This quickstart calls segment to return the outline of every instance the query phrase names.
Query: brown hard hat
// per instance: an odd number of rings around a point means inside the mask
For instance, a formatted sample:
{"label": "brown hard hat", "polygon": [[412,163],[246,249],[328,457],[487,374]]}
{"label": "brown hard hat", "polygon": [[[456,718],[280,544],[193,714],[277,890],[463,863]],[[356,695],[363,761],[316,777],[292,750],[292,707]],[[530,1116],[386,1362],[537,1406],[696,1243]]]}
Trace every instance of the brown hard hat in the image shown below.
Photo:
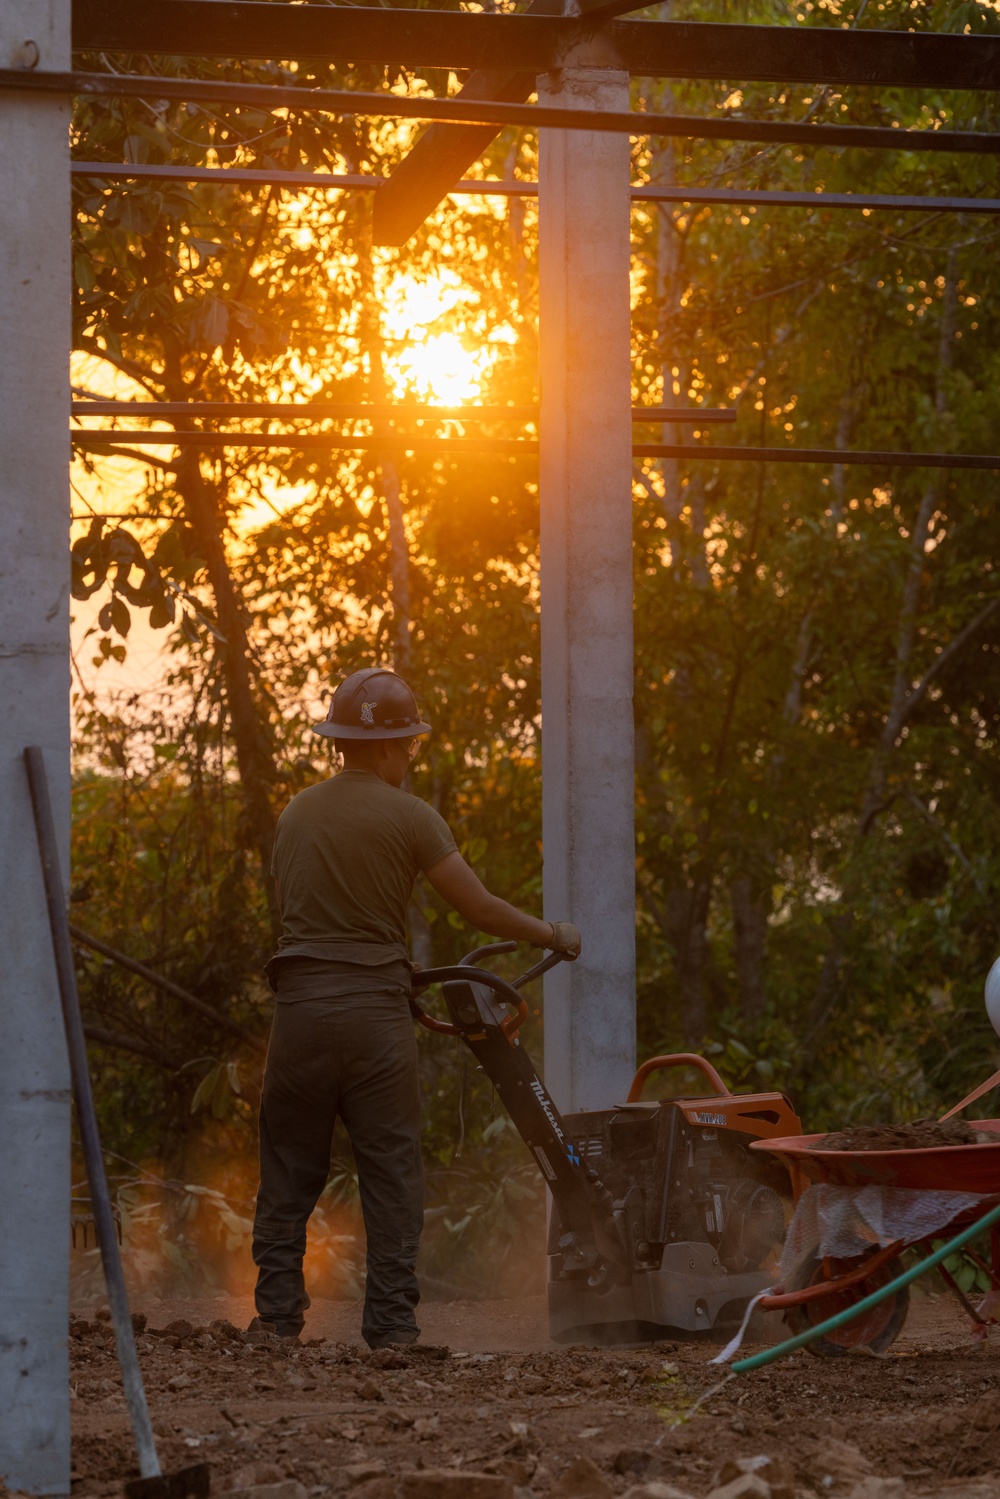
{"label": "brown hard hat", "polygon": [[363,740],[381,740],[413,737],[431,732],[431,726],[421,720],[415,696],[404,680],[391,670],[380,668],[367,668],[351,674],[336,688],[326,720],[312,726],[316,732],[328,738]]}

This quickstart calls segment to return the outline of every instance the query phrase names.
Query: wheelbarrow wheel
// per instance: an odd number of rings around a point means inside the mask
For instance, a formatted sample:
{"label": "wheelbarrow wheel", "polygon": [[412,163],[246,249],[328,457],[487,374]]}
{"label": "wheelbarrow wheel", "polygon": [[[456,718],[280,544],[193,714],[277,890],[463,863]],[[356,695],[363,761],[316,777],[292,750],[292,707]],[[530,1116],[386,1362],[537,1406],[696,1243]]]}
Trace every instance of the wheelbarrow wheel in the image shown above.
{"label": "wheelbarrow wheel", "polygon": [[[904,1287],[869,1310],[825,1336],[813,1340],[807,1347],[814,1356],[833,1358],[843,1356],[856,1349],[865,1348],[876,1354],[885,1352],[894,1342],[903,1328],[909,1307],[909,1287]],[[785,1318],[794,1335],[798,1335],[854,1305],[901,1274],[903,1267],[898,1258],[882,1266],[863,1282],[837,1293],[789,1308]],[[819,1250],[812,1250],[801,1259],[785,1283],[790,1292],[821,1284],[827,1279]]]}

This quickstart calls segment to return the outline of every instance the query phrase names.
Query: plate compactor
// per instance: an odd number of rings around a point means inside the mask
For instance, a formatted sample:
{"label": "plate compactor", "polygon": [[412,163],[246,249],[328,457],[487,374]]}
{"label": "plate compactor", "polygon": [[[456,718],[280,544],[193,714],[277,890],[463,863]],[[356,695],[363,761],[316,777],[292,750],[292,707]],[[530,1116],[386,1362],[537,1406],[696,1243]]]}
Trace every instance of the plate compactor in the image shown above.
{"label": "plate compactor", "polygon": [[[475,964],[516,948],[506,941],[477,949],[454,966],[416,971],[414,990],[441,983],[451,1022],[437,1021],[411,999],[413,1016],[431,1031],[460,1036],[492,1083],[545,1178],[552,1197],[548,1242],[550,1335],[558,1342],[630,1343],[670,1335],[710,1332],[739,1321],[750,1298],[773,1285],[792,1191],[785,1167],[748,1149],[753,1140],[801,1134],[801,1124],[788,1100],[779,1093],[731,1094],[708,1060],[690,1053],[653,1058],[638,1070],[626,1100],[606,1109],[561,1115],[516,1034],[529,1012],[520,990],[562,959],[553,953],[511,983]],[[645,1102],[640,1098],[646,1080],[655,1070],[691,1066],[703,1072],[711,1092],[704,1096]]]}

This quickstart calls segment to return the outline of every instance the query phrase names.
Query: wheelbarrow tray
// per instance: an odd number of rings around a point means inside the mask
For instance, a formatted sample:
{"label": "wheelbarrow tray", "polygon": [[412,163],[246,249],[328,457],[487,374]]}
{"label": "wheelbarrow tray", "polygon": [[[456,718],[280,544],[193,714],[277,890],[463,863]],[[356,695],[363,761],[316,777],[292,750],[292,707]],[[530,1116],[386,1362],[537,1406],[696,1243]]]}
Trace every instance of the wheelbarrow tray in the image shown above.
{"label": "wheelbarrow tray", "polygon": [[1000,1119],[973,1121],[976,1129],[997,1135],[997,1142],[963,1145],[865,1151],[819,1150],[815,1146],[825,1135],[816,1134],[752,1141],[750,1149],[774,1153],[791,1168],[796,1168],[811,1182],[856,1187],[875,1185],[928,1190],[958,1191],[986,1195],[1000,1195]]}

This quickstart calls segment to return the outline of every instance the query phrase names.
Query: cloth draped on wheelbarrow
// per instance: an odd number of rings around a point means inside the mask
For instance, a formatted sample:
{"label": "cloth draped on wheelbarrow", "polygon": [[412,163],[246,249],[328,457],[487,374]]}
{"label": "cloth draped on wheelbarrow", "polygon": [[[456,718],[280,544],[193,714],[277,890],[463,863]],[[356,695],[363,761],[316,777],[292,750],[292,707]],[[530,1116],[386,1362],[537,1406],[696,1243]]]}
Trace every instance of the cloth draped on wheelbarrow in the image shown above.
{"label": "cloth draped on wheelbarrow", "polygon": [[851,1258],[898,1241],[908,1245],[933,1236],[947,1227],[957,1216],[984,1200],[981,1195],[966,1192],[904,1188],[871,1184],[861,1187],[818,1184],[809,1187],[800,1199],[787,1232],[781,1263],[782,1278],[786,1280],[806,1253],[814,1252],[835,1258]]}
{"label": "cloth draped on wheelbarrow", "polygon": [[[817,1183],[806,1189],[799,1201],[786,1233],[780,1268],[781,1280],[787,1285],[797,1265],[808,1254],[843,1259],[859,1256],[870,1250],[899,1242],[907,1245],[934,1236],[948,1226],[958,1216],[985,1199],[980,1195],[966,1192],[891,1187],[870,1184],[860,1188]],[[747,1305],[741,1327],[726,1347],[710,1363],[727,1364],[740,1348],[754,1309],[771,1292],[765,1289]]]}

